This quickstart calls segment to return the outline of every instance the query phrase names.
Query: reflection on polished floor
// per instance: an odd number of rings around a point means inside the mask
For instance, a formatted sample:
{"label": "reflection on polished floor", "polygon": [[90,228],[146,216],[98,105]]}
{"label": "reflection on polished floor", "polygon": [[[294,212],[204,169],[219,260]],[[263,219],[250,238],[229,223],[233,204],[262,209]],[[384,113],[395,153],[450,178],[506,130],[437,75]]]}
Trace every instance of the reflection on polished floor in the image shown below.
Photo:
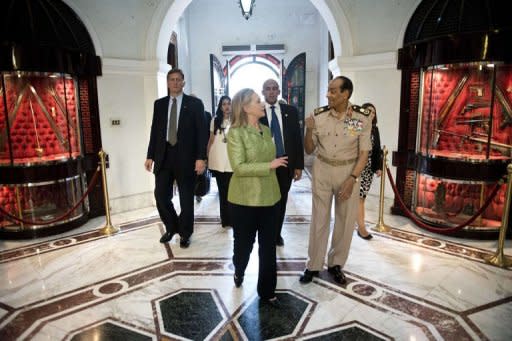
{"label": "reflection on polished floor", "polygon": [[[325,270],[309,285],[301,285],[298,280],[306,261],[311,204],[310,180],[306,177],[292,186],[284,232],[285,246],[278,249],[278,307],[260,305],[256,295],[257,256],[255,247],[243,286],[236,288],[233,283],[232,250],[232,230],[220,227],[216,188],[196,206],[196,223],[191,246],[181,250],[177,236],[166,245],[158,243],[163,227],[154,207],[113,216],[113,223],[121,228],[120,233],[107,237],[98,232],[105,219],[93,219],[81,228],[62,235],[37,240],[0,242],[0,340],[172,340],[176,339],[253,340],[271,339],[350,340],[512,340],[512,270],[488,266],[481,258],[495,252],[496,242],[448,238],[420,230],[405,217],[385,215],[384,221],[393,227],[391,233],[375,233],[371,241],[362,240],[355,233],[345,271],[348,281],[346,285],[337,285]],[[377,221],[378,197],[369,196],[367,208],[367,223],[370,227]],[[511,242],[507,241],[505,254],[512,255]]]}

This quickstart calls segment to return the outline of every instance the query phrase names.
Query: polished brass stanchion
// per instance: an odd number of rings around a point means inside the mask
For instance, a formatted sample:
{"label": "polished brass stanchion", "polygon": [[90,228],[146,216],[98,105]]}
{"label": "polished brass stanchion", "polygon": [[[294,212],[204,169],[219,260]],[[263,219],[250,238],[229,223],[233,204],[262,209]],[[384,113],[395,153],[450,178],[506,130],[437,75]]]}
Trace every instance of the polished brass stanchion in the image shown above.
{"label": "polished brass stanchion", "polygon": [[103,190],[104,198],[104,203],[106,215],[106,225],[100,231],[104,234],[110,234],[117,233],[120,229],[116,227],[111,224],[110,207],[108,191],[106,172],[106,163],[105,159],[107,154],[102,150],[98,153],[100,160],[101,169],[102,177]]}
{"label": "polished brass stanchion", "polygon": [[383,152],[382,170],[381,177],[380,187],[379,208],[379,216],[378,221],[373,230],[379,232],[390,232],[390,227],[384,223],[383,219],[384,203],[385,180],[386,174],[387,174],[386,169],[387,169],[386,162],[388,152],[386,147],[384,145]]}
{"label": "polished brass stanchion", "polygon": [[512,163],[508,165],[507,170],[508,175],[507,182],[506,200],[505,201],[504,211],[502,217],[501,226],[499,235],[498,248],[496,252],[493,256],[487,256],[483,258],[489,263],[503,268],[510,267],[512,264],[512,259],[504,254],[504,248],[506,233],[507,232],[511,201],[512,191]]}

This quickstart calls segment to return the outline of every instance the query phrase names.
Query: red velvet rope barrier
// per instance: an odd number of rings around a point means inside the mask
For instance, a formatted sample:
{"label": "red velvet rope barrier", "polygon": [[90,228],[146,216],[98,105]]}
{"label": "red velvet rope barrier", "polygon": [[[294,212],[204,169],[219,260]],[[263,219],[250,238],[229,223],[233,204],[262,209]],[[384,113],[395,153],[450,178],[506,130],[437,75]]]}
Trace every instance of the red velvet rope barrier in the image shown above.
{"label": "red velvet rope barrier", "polygon": [[86,191],[80,200],[67,212],[59,217],[52,220],[46,221],[30,221],[22,219],[11,214],[0,207],[0,215],[7,217],[7,218],[16,222],[20,222],[29,225],[37,225],[41,226],[44,225],[48,225],[62,220],[71,214],[78,206],[82,204],[82,203],[88,195],[96,183],[98,179],[100,172],[99,166],[92,178]]}
{"label": "red velvet rope barrier", "polygon": [[406,216],[410,218],[416,225],[429,231],[441,234],[449,235],[460,230],[473,222],[479,216],[485,211],[497,193],[502,183],[501,179],[496,184],[491,193],[488,197],[485,202],[475,214],[470,219],[463,223],[453,227],[445,228],[441,228],[430,225],[427,224],[418,220],[405,205],[405,204],[399,194],[395,184],[389,167],[386,167],[388,177],[390,181],[391,185],[400,205],[404,212]]}

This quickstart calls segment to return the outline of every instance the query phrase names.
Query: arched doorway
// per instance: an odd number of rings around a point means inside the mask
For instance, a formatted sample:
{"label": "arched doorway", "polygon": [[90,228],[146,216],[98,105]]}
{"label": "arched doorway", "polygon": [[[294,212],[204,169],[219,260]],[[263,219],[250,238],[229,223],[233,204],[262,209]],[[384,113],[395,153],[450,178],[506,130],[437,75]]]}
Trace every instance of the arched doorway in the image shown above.
{"label": "arched doorway", "polygon": [[[148,31],[147,40],[146,59],[155,59],[163,63],[166,61],[169,38],[173,28],[178,24],[180,18],[192,0],[162,0],[159,4]],[[352,56],[353,53],[352,38],[347,18],[341,7],[337,4],[333,4],[324,0],[310,0],[312,5],[317,9],[323,19],[332,38],[334,52],[335,56]]]}

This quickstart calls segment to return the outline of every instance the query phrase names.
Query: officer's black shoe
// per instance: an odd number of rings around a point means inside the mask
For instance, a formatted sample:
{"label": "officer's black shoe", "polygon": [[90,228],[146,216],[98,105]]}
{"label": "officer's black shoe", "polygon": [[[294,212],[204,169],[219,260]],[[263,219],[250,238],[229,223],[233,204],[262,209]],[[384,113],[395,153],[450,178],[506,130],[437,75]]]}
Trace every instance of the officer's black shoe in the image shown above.
{"label": "officer's black shoe", "polygon": [[337,265],[330,267],[328,267],[328,272],[332,275],[333,275],[335,281],[340,284],[344,284],[347,282],[346,279],[346,278],[342,270],[341,271],[341,266]]}
{"label": "officer's black shoe", "polygon": [[314,276],[318,276],[319,272],[320,271],[311,271],[307,269],[306,268],[303,274],[299,279],[299,280],[302,284],[306,284],[311,282],[312,281]]}

